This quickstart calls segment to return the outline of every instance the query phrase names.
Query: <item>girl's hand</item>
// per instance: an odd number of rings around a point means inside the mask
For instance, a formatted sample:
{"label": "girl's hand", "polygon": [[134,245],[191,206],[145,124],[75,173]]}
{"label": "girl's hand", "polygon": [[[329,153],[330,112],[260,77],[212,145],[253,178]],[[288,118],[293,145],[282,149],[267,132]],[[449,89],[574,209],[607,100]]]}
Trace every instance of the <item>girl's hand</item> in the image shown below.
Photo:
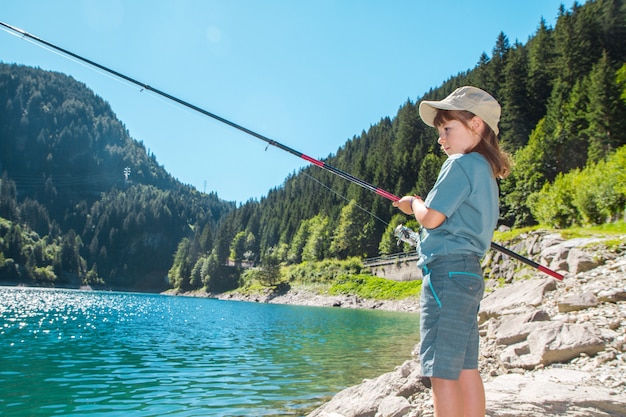
{"label": "girl's hand", "polygon": [[423,200],[418,196],[406,196],[393,203],[393,206],[399,208],[404,213],[408,215],[414,215],[416,219],[420,224],[422,226],[428,229],[433,229],[439,226],[446,220],[446,216],[442,213],[436,210],[426,207]]}
{"label": "girl's hand", "polygon": [[398,208],[404,213],[408,215],[414,214],[413,203],[418,200],[421,201],[421,198],[417,196],[403,196],[400,200],[393,202],[393,206]]}

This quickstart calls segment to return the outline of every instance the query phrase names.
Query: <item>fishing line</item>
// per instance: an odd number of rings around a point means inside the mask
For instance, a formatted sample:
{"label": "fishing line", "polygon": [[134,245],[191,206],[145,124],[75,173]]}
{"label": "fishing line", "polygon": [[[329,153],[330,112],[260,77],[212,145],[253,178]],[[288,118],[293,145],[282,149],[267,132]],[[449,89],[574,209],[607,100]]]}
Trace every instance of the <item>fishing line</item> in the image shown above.
{"label": "fishing line", "polygon": [[348,202],[355,201],[355,206],[371,216],[385,225],[389,227],[389,223],[386,222],[379,217],[374,214],[358,204],[355,200],[351,200],[323,183],[319,180],[312,176],[308,174],[303,170],[299,173],[311,179],[329,191],[333,193],[344,200]]}
{"label": "fishing line", "polygon": [[[67,56],[74,58],[115,76],[130,83],[152,92],[176,103],[205,115],[218,121],[250,135],[280,149],[303,159],[314,165],[331,172],[336,175],[392,201],[397,201],[401,198],[350,174],[291,148],[285,145],[240,125],[167,93],[132,78],[53,44],[35,36],[23,30],[0,21],[0,26],[20,35],[24,38],[31,39],[38,43],[58,51]],[[499,245],[492,242],[491,247],[533,267],[560,280],[564,279],[562,275],[552,270]],[[405,227],[403,230],[416,233]]]}
{"label": "fishing line", "polygon": [[31,44],[34,45],[62,58],[67,59],[87,69],[88,69],[126,86],[130,86],[130,84],[124,82],[118,78],[96,67],[96,68],[78,58],[60,51],[49,45],[39,43],[38,41],[29,37],[27,33],[14,32],[0,21],[1,29],[7,33]]}
{"label": "fishing line", "polygon": [[[419,236],[412,230],[400,224],[395,230],[394,234],[398,239],[398,246],[401,241],[407,243],[411,246],[416,246],[419,239]],[[357,208],[368,214],[388,227],[390,224],[358,204],[355,200],[351,200],[346,197],[323,183],[319,180],[313,177],[302,170],[301,174],[313,180],[326,189],[348,202],[354,201]]]}

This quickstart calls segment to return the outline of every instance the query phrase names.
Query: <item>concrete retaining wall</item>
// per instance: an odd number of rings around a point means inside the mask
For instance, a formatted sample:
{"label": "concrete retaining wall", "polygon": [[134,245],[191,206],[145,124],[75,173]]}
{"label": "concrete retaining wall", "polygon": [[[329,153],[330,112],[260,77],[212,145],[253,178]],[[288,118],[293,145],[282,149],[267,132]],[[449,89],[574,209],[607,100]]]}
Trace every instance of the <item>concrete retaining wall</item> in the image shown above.
{"label": "concrete retaining wall", "polygon": [[371,264],[367,265],[372,275],[396,281],[402,281],[421,280],[422,276],[421,269],[416,266],[417,257],[405,257],[386,260],[381,260]]}

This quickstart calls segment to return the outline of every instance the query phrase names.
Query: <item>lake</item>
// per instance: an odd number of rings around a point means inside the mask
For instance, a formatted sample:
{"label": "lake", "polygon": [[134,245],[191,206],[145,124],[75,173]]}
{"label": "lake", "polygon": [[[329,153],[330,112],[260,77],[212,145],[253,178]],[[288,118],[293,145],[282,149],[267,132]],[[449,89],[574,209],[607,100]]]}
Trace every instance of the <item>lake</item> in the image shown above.
{"label": "lake", "polygon": [[418,341],[419,314],[380,311],[264,304],[148,294],[6,287],[0,287],[0,416],[304,416],[341,389],[390,371],[411,357],[411,350]]}

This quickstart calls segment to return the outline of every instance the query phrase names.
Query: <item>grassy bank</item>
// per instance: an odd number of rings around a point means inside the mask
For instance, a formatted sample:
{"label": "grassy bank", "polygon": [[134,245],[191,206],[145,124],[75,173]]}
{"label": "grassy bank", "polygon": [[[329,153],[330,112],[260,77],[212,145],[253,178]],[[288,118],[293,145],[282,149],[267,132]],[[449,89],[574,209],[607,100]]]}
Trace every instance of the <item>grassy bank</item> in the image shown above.
{"label": "grassy bank", "polygon": [[421,289],[421,281],[398,282],[370,275],[364,272],[362,261],[356,258],[345,260],[326,260],[319,262],[306,262],[296,265],[284,266],[280,268],[279,274],[271,284],[264,282],[264,275],[257,269],[252,269],[246,272],[242,279],[242,285],[235,292],[247,295],[261,294],[270,291],[282,292],[291,289],[301,289],[321,295],[355,295],[365,299],[388,300],[398,300],[417,296]]}

